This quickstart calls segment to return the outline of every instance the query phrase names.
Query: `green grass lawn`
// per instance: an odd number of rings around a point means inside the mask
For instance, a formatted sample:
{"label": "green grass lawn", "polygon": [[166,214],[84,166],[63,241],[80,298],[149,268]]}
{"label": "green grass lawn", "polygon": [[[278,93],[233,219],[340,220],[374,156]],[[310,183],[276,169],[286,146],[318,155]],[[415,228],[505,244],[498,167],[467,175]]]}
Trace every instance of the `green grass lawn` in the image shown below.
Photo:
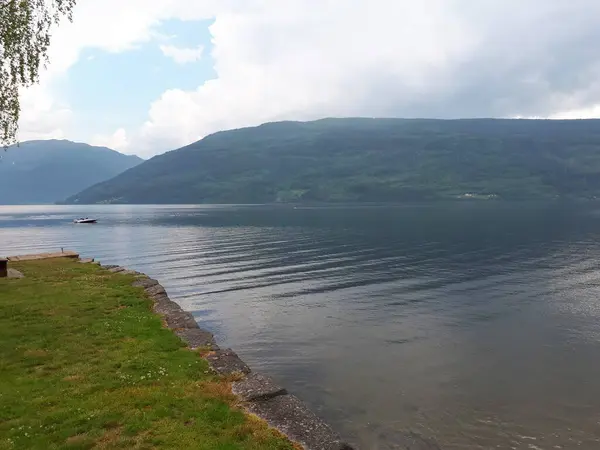
{"label": "green grass lawn", "polygon": [[198,354],[187,349],[172,332],[162,327],[160,318],[151,312],[151,303],[142,290],[131,286],[132,277],[112,274],[94,265],[60,260],[47,260],[10,265],[26,274],[24,279],[0,279],[0,449],[221,449],[293,449],[292,444],[256,419],[248,417],[234,407],[228,382],[209,373],[207,364]]}

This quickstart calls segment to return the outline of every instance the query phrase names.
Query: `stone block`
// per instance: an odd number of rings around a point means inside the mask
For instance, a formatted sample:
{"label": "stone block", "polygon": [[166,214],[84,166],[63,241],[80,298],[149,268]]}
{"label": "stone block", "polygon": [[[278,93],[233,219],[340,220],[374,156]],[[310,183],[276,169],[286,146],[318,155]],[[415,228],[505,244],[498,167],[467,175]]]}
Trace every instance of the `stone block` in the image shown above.
{"label": "stone block", "polygon": [[122,275],[140,275],[140,273],[134,270],[126,270],[118,272],[119,273]]}
{"label": "stone block", "polygon": [[139,278],[132,283],[132,286],[137,287],[149,288],[158,285],[159,283],[157,280],[149,278]]}
{"label": "stone block", "polygon": [[166,315],[176,313],[183,312],[183,309],[176,303],[172,301],[165,295],[158,295],[153,297],[154,302],[153,309],[155,313],[162,315]]}
{"label": "stone block", "polygon": [[198,328],[198,325],[191,313],[182,311],[174,312],[167,314],[164,316],[167,326],[173,330],[178,329],[194,329]]}
{"label": "stone block", "polygon": [[191,349],[203,348],[207,348],[211,350],[219,350],[219,348],[215,341],[213,334],[207,331],[203,330],[199,328],[185,328],[183,329],[179,329],[175,331],[175,334],[181,338],[184,343]]}
{"label": "stone block", "polygon": [[145,288],[146,293],[150,296],[153,297],[159,295],[166,295],[166,292],[163,286],[159,284],[158,284]]}
{"label": "stone block", "polygon": [[242,401],[251,401],[266,400],[281,395],[287,394],[287,390],[278,384],[269,377],[258,373],[251,373],[243,380],[233,383],[232,388],[233,393],[237,395]]}
{"label": "stone block", "polygon": [[243,362],[233,350],[229,349],[219,350],[207,356],[206,357],[210,367],[217,373],[222,375],[243,374],[247,374],[251,372],[250,368]]}

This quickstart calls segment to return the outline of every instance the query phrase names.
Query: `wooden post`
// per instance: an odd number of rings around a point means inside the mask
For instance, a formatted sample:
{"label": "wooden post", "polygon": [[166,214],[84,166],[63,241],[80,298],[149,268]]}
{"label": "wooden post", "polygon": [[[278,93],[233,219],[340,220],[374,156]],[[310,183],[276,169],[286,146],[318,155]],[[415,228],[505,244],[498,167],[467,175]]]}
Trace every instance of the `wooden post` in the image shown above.
{"label": "wooden post", "polygon": [[8,275],[8,259],[0,257],[0,278],[9,276]]}

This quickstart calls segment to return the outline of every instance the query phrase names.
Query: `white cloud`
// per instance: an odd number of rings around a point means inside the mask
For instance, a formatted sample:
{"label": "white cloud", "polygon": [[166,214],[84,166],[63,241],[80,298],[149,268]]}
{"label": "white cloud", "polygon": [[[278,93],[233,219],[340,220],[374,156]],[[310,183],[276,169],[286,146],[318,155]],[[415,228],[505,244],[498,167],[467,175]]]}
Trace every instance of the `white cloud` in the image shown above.
{"label": "white cloud", "polygon": [[188,20],[215,18],[211,30],[216,77],[210,81],[199,80],[197,89],[189,91],[175,89],[165,92],[150,105],[147,120],[125,136],[129,146],[147,155],[186,144],[220,129],[251,125],[278,119],[310,119],[325,116],[403,116],[407,117],[514,116],[558,117],[562,114],[596,114],[600,100],[600,28],[600,3],[595,0],[489,0],[478,2],[467,0],[224,0],[200,2],[185,0],[164,0],[146,1],[88,0],[77,7],[74,24],[64,27],[56,35],[52,50],[52,73],[64,73],[77,59],[83,47],[93,47],[111,51],[124,51],[156,37],[156,24],[173,17]]}
{"label": "white cloud", "polygon": [[200,60],[202,56],[205,48],[201,45],[195,48],[182,48],[170,45],[160,45],[159,47],[164,56],[170,58],[178,64],[185,64],[195,62]]}
{"label": "white cloud", "polygon": [[73,114],[68,107],[60,104],[55,101],[50,93],[48,87],[44,84],[34,86],[21,92],[20,101],[22,113],[21,112],[19,141],[43,139],[59,139],[64,138],[64,129],[68,124]]}
{"label": "white cloud", "polygon": [[129,146],[126,130],[122,128],[118,128],[113,134],[108,136],[96,135],[92,137],[89,143],[92,145],[106,147],[126,153]]}
{"label": "white cloud", "polygon": [[566,111],[562,111],[554,114],[549,117],[555,119],[581,119],[600,118],[600,105],[595,105],[588,108],[579,109]]}

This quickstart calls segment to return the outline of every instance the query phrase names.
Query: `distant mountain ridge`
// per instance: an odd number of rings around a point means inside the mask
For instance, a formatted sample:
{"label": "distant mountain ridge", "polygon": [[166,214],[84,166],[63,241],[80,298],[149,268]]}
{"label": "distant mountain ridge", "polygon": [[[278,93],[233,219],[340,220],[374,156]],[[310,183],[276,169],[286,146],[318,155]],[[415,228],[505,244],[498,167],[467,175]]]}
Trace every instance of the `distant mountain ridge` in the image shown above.
{"label": "distant mountain ridge", "polygon": [[280,122],[216,133],[188,146],[157,156],[122,174],[84,190],[68,199],[67,203],[225,203],[316,202],[393,202],[447,199],[543,199],[600,197],[600,120],[561,120],[462,119],[458,120],[349,118],[345,119],[325,119],[309,122]]}
{"label": "distant mountain ridge", "polygon": [[0,204],[45,204],[60,201],[88,187],[111,178],[141,163],[142,159],[136,156],[125,155],[113,150],[65,140],[39,140],[23,142],[18,146],[9,147],[6,151],[0,150]]}

